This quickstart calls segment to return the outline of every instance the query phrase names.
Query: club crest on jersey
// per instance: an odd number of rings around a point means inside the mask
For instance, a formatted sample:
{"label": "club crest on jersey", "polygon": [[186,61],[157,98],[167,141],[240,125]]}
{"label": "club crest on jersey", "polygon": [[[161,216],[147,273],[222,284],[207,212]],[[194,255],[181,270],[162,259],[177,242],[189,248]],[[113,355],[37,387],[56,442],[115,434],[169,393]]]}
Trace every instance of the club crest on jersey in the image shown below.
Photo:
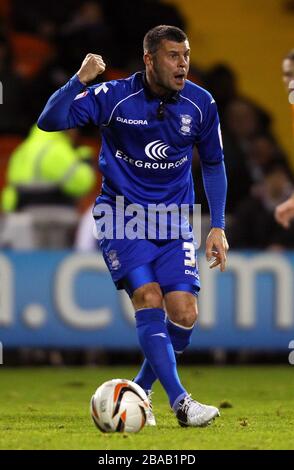
{"label": "club crest on jersey", "polygon": [[110,269],[116,271],[114,270],[118,270],[121,266],[117,255],[117,251],[116,250],[112,250],[107,253],[108,262],[109,260]]}
{"label": "club crest on jersey", "polygon": [[181,127],[180,128],[180,132],[184,135],[191,135],[192,119],[193,118],[189,115],[186,114],[182,115],[181,113],[180,118],[180,123]]}

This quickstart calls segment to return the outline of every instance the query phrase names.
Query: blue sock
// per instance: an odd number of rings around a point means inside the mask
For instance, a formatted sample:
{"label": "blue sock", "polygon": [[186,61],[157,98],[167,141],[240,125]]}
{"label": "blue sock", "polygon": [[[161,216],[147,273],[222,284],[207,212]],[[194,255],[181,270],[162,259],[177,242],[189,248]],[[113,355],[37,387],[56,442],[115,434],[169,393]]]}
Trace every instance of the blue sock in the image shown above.
{"label": "blue sock", "polygon": [[[167,319],[166,325],[170,338],[174,350],[177,355],[181,354],[189,345],[191,340],[191,336],[194,329],[194,326],[190,328],[186,328],[176,324]],[[151,390],[153,384],[157,379],[146,357],[138,374],[134,380],[134,382],[138,383],[145,391]]]}
{"label": "blue sock", "polygon": [[136,324],[139,342],[145,356],[151,367],[154,374],[160,381],[169,397],[171,407],[179,396],[187,393],[181,384],[178,376],[175,356],[165,321],[165,314],[163,309],[153,309],[144,309],[136,311]]}
{"label": "blue sock", "polygon": [[191,341],[191,336],[193,332],[194,328],[194,324],[192,327],[188,328],[174,323],[167,319],[167,329],[169,333],[174,350],[176,354],[180,354],[184,352],[184,351],[189,345]]}
{"label": "blue sock", "polygon": [[147,359],[145,358],[142,365],[140,370],[134,380],[134,382],[141,386],[144,389],[146,393],[150,390],[151,390],[153,384],[157,379],[157,378],[154,372]]}

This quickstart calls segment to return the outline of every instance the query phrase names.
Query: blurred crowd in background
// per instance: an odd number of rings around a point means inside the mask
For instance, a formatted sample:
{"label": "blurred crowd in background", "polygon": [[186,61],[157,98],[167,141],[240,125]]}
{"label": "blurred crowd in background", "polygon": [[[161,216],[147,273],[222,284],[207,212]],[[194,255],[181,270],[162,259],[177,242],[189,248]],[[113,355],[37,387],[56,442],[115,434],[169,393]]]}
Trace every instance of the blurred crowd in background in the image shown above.
{"label": "blurred crowd in background", "polygon": [[[98,130],[90,126],[79,130],[48,134],[37,129],[35,123],[49,96],[66,82],[78,69],[87,52],[100,53],[107,65],[106,71],[98,80],[104,81],[125,77],[143,68],[142,53],[142,39],[147,30],[158,24],[171,24],[186,30],[185,20],[174,6],[155,0],[142,0],[138,9],[136,1],[120,0],[118,9],[116,0],[69,0],[42,2],[31,0],[24,5],[21,0],[1,0],[0,5],[0,80],[3,85],[3,102],[0,106],[0,184],[2,213],[0,217],[0,246],[16,248],[58,248],[75,246],[86,249],[94,246],[91,228],[85,221],[89,219],[90,207],[99,191],[101,179],[97,169],[97,159],[100,143]],[[227,234],[231,248],[244,248],[281,250],[294,248],[294,225],[287,231],[275,222],[273,209],[293,192],[294,182],[288,159],[272,131],[272,118],[268,112],[239,91],[238,78],[230,66],[224,62],[203,70],[196,63],[192,63],[189,78],[212,93],[217,103],[220,115],[228,180],[228,194],[227,207],[228,221]],[[201,179],[201,170],[196,157],[193,169],[197,202],[201,204],[205,220],[208,210]]]}

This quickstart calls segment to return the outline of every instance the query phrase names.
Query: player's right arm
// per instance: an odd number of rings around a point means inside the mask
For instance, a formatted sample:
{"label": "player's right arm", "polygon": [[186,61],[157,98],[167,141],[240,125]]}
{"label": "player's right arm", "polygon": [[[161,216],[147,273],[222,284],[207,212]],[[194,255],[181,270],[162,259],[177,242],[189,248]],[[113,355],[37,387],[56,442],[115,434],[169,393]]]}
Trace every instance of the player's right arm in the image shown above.
{"label": "player's right arm", "polygon": [[89,122],[92,122],[98,126],[101,119],[101,114],[93,89],[88,88],[86,92],[86,99],[80,100],[76,100],[77,95],[84,89],[90,81],[94,79],[105,70],[105,64],[101,56],[94,54],[87,54],[78,72],[61,88],[54,93],[49,99],[45,107],[38,120],[38,127],[43,130],[48,131],[55,131],[62,130],[84,125]]}

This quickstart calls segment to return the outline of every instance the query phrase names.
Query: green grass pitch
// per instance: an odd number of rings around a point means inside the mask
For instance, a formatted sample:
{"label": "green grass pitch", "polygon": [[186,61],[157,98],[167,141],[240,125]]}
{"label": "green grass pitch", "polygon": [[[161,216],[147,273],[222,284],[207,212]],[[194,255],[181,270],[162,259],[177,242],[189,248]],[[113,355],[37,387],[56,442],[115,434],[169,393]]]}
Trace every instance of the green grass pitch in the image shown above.
{"label": "green grass pitch", "polygon": [[137,434],[102,434],[96,429],[89,416],[89,400],[95,389],[103,382],[112,378],[133,378],[137,368],[131,367],[59,368],[26,368],[20,369],[0,367],[0,449],[77,449],[116,450],[139,449],[143,450],[236,449],[294,449],[294,368],[289,366],[242,366],[226,367],[208,366],[180,367],[180,375],[185,386],[198,401],[219,406],[231,405],[231,407],[221,407],[221,416],[212,425],[205,428],[181,428],[169,408],[166,397],[160,385],[156,383],[153,402],[154,410],[158,424],[156,428],[145,428]]}

